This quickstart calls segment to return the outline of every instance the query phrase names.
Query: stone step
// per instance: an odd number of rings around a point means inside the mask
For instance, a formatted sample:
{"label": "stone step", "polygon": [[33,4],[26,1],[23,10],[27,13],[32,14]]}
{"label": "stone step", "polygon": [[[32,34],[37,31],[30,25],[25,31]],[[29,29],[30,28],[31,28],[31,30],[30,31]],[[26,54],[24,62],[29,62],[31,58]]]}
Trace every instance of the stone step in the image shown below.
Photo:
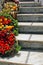
{"label": "stone step", "polygon": [[[16,56],[5,58],[1,58],[0,56],[0,65],[36,65],[34,64],[39,65],[43,65],[43,52],[39,52],[31,51],[19,51],[18,54],[14,55]],[[39,61],[40,61],[40,62],[39,63]]]}
{"label": "stone step", "polygon": [[43,7],[20,7],[19,9],[19,13],[43,13]]}
{"label": "stone step", "polygon": [[29,55],[27,64],[30,63],[28,64],[39,65],[43,65],[43,52],[33,52],[31,51]]}
{"label": "stone step", "polygon": [[18,34],[20,35],[16,36],[17,41],[18,40],[20,45],[24,48],[37,48],[35,49],[39,48],[43,48],[43,35],[37,34]]}
{"label": "stone step", "polygon": [[19,22],[18,24],[19,28],[19,32],[22,33],[35,33],[33,34],[37,33],[42,34],[43,32],[43,23],[38,23],[34,22],[36,23],[30,22],[31,23],[27,22]]}
{"label": "stone step", "polygon": [[22,7],[30,7],[41,6],[41,3],[37,2],[19,2],[19,5]]}
{"label": "stone step", "polygon": [[28,2],[26,1],[31,2],[29,1],[34,2],[34,0],[33,0],[18,0],[22,2]]}
{"label": "stone step", "polygon": [[26,62],[29,51],[19,51],[15,56],[14,54],[12,58],[11,56],[9,57],[1,58],[0,56],[0,65],[30,65],[32,64],[27,63],[29,64],[26,64]]}
{"label": "stone step", "polygon": [[23,21],[27,22],[25,21],[29,22],[31,21],[36,22],[34,21],[38,22],[37,21],[41,22],[39,21],[43,22],[43,14],[18,14],[17,17],[18,21],[21,21],[19,22]]}

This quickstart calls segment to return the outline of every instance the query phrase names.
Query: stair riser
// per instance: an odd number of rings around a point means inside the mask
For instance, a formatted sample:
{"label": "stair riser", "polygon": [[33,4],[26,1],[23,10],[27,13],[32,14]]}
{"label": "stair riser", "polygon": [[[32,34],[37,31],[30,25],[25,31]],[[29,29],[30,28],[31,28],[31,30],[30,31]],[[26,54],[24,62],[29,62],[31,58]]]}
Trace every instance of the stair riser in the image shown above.
{"label": "stair riser", "polygon": [[19,32],[22,33],[30,33],[28,32],[36,33],[34,32],[39,33],[43,33],[43,26],[39,27],[41,26],[19,26]]}
{"label": "stair riser", "polygon": [[14,65],[14,64],[10,62],[11,63],[4,61],[6,62],[0,61],[0,65]]}
{"label": "stair riser", "polygon": [[43,21],[43,16],[38,15],[40,16],[34,15],[18,15],[17,19],[19,20],[17,21],[27,21],[25,22],[32,21],[37,21],[35,22],[39,21]]}
{"label": "stair riser", "polygon": [[39,3],[20,3],[20,6],[23,7],[34,7],[41,6],[41,4]]}
{"label": "stair riser", "polygon": [[23,2],[24,1],[35,1],[33,0],[18,0]]}
{"label": "stair riser", "polygon": [[20,8],[19,11],[19,13],[43,13],[43,8]]}
{"label": "stair riser", "polygon": [[[15,63],[15,62],[12,62],[10,61],[10,62],[4,61],[4,58],[3,61],[0,61],[0,65],[28,65],[28,64],[23,64],[23,63]],[[15,59],[15,60],[17,60]],[[20,60],[22,60],[20,59]],[[31,65],[29,64],[29,65]]]}
{"label": "stair riser", "polygon": [[40,43],[36,42],[35,42],[23,41],[19,41],[19,44],[24,48],[43,48],[43,43],[38,42]]}

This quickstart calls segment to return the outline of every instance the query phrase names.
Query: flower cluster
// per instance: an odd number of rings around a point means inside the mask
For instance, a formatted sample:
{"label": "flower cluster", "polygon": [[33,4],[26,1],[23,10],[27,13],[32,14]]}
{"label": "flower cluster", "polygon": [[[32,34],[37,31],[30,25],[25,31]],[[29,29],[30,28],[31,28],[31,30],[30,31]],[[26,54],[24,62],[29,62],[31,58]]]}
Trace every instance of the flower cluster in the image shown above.
{"label": "flower cluster", "polygon": [[[17,32],[16,31],[17,26],[16,28],[17,24],[18,21],[14,19],[11,15],[7,14],[0,14],[0,53],[3,55],[8,53],[14,50],[18,51],[20,49],[16,41],[16,37],[15,37]],[[15,28],[15,29],[14,30],[14,28]],[[14,34],[14,32],[15,32],[15,33]],[[16,47],[15,48],[15,46],[16,46]]]}
{"label": "flower cluster", "polygon": [[12,32],[10,33],[9,34],[7,30],[3,30],[1,31],[0,32],[0,53],[5,54],[6,51],[10,51],[13,46],[15,43],[15,36]]}
{"label": "flower cluster", "polygon": [[9,25],[12,21],[10,19],[3,16],[0,16],[0,29],[4,28],[5,26],[6,30],[10,30],[9,31],[13,29],[15,27],[12,25],[13,26]]}
{"label": "flower cluster", "polygon": [[11,22],[11,20],[3,16],[0,16],[0,23],[2,23],[4,25],[10,24]]}
{"label": "flower cluster", "polygon": [[[17,16],[17,12],[19,8],[18,3],[16,4],[15,4],[12,2],[6,2],[5,4],[4,2],[4,7],[0,13],[0,54],[5,55],[11,53],[13,51],[14,51],[18,52],[21,48],[18,44],[18,40],[17,42],[16,37],[18,34],[18,23]],[[14,2],[16,3],[16,1]],[[14,1],[15,0],[13,0],[13,1]],[[18,1],[17,0],[17,2],[18,2]]]}

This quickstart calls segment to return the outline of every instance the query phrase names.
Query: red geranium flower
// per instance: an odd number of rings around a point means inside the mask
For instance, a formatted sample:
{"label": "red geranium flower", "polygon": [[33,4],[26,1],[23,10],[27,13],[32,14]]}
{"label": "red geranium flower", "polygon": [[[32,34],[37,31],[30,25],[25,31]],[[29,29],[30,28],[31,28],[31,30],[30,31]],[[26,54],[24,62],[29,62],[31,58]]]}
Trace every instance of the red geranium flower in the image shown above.
{"label": "red geranium flower", "polygon": [[0,53],[5,54],[5,52],[11,50],[11,49],[13,46],[15,42],[15,36],[12,32],[10,33],[9,34],[7,30],[1,30],[0,33]]}
{"label": "red geranium flower", "polygon": [[10,24],[11,22],[11,20],[7,18],[3,17],[5,16],[0,16],[0,23],[4,24],[2,25]]}

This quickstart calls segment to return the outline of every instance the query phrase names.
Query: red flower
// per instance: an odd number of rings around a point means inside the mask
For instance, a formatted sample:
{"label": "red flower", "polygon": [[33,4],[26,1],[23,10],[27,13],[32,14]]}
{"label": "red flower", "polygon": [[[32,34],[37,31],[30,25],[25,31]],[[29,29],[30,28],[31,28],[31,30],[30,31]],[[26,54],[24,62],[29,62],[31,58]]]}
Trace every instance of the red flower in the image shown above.
{"label": "red flower", "polygon": [[5,16],[0,16],[0,22],[4,25],[12,23],[11,22],[11,20],[7,18],[3,17]]}
{"label": "red flower", "polygon": [[0,32],[0,53],[5,54],[6,51],[10,51],[13,46],[15,43],[15,36],[12,32],[10,33],[7,32],[9,31],[3,30],[1,31]]}
{"label": "red flower", "polygon": [[[4,28],[2,29],[2,30],[0,30],[0,53],[3,54],[4,56],[5,52],[10,51],[13,47],[15,43],[15,40],[16,40],[15,35],[10,31],[8,29],[4,29]],[[11,23],[11,20],[10,19],[3,16],[0,16],[0,23],[2,23],[2,25],[6,26],[5,25],[9,25]],[[4,29],[4,30],[3,29]]]}
{"label": "red flower", "polygon": [[0,19],[4,20],[5,17],[4,16],[0,16]]}
{"label": "red flower", "polygon": [[6,45],[5,43],[4,48],[6,51],[10,50],[10,47],[7,43]]}
{"label": "red flower", "polygon": [[4,55],[5,54],[5,50],[2,48],[0,48],[0,52]]}

